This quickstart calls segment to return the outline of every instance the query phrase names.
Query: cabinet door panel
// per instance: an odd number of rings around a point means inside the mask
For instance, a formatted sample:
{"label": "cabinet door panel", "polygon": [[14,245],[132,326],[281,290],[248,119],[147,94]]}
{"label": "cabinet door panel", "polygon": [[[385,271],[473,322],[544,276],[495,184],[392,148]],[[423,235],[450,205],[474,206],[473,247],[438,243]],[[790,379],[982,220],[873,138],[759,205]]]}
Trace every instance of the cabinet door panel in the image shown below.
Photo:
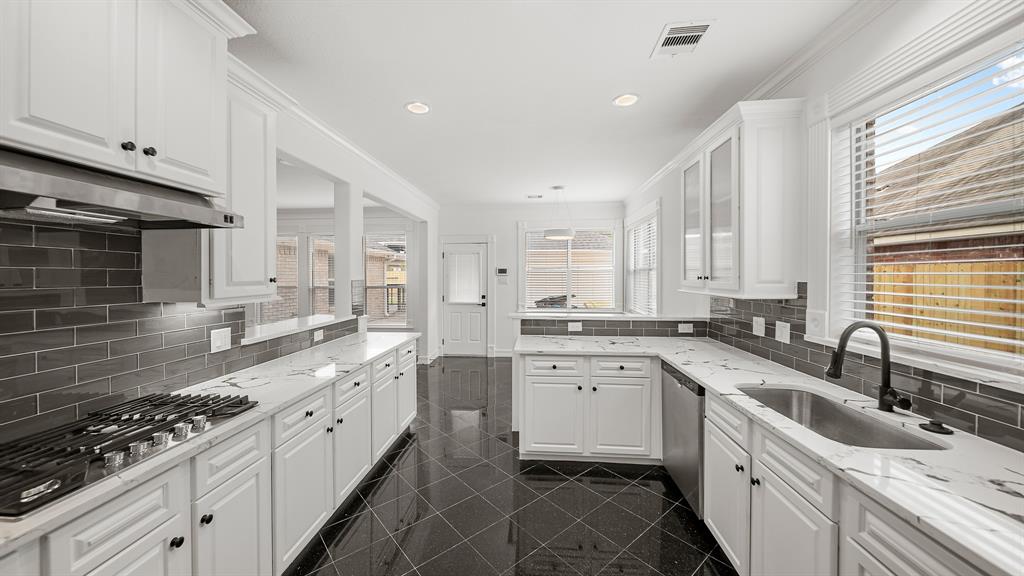
{"label": "cabinet door panel", "polygon": [[682,267],[682,285],[700,287],[705,285],[705,228],[706,224],[704,194],[702,178],[702,161],[697,160],[683,170],[682,183]]}
{"label": "cabinet door panel", "polygon": [[[272,575],[271,467],[269,458],[264,458],[194,503],[192,516],[195,547],[194,561],[195,573],[207,576],[226,576],[242,574],[257,576]],[[210,521],[200,521],[206,516]]]}
{"label": "cabinet door panel", "polygon": [[596,454],[624,454],[642,456],[650,454],[650,443],[651,383],[649,379],[629,378],[591,378],[590,409],[588,415],[588,452]]}
{"label": "cabinet door panel", "polygon": [[228,119],[228,178],[223,206],[244,217],[244,227],[240,229],[211,231],[212,280],[211,294],[214,299],[248,298],[264,298],[276,294],[276,283],[269,282],[276,274],[276,139],[275,130],[276,112],[236,85],[229,88],[227,113]]}
{"label": "cabinet door panel", "polygon": [[709,287],[734,289],[738,287],[739,253],[739,225],[738,132],[734,128],[721,140],[713,144],[707,156],[708,216],[709,224],[708,251]]}
{"label": "cabinet door panel", "polygon": [[584,453],[584,395],[582,378],[530,377],[526,379],[524,421],[521,432],[525,438],[525,444],[528,450],[537,452]]}
{"label": "cabinet door panel", "polygon": [[188,522],[185,515],[179,515],[161,525],[115,555],[103,564],[88,574],[88,576],[188,576],[191,572],[191,539],[186,537],[181,547],[171,547],[171,539],[187,536]]}
{"label": "cabinet door panel", "polygon": [[[226,38],[199,19],[198,15],[171,2],[139,2],[137,141],[140,153],[136,166],[139,171],[219,196],[224,193],[226,154]],[[148,147],[154,149],[155,155],[143,154]]]}
{"label": "cabinet door panel", "polygon": [[706,524],[727,556],[741,576],[749,572],[750,529],[750,458],[748,454],[713,424],[705,420],[704,479],[704,514]]}
{"label": "cabinet door panel", "polygon": [[129,170],[134,169],[136,154],[122,149],[120,143],[134,140],[136,3],[108,0],[88,2],[73,1],[33,0],[0,3],[0,138],[35,151],[87,164]]}
{"label": "cabinet door panel", "polygon": [[754,476],[759,483],[752,487],[750,568],[752,574],[768,576],[835,576],[837,568],[838,544],[838,526],[825,516],[760,462],[754,462]]}
{"label": "cabinet door panel", "polygon": [[397,402],[398,381],[392,372],[388,372],[374,384],[372,395],[372,425],[373,459],[375,461],[382,457],[397,436],[398,426],[397,418],[398,410]]}
{"label": "cabinet door panel", "polygon": [[335,506],[339,506],[369,470],[372,466],[371,439],[371,423],[372,419],[370,393],[368,389],[346,402],[336,410],[334,428],[334,489],[335,493],[334,502]]}
{"label": "cabinet door panel", "polygon": [[333,472],[331,436],[326,432],[327,418],[322,418],[314,425],[276,450],[273,457],[274,553],[274,572],[280,574],[298,555],[327,519],[334,509],[332,476]]}
{"label": "cabinet door panel", "polygon": [[398,430],[401,431],[411,424],[416,414],[416,364],[407,364],[399,368],[398,392],[397,390],[398,402]]}

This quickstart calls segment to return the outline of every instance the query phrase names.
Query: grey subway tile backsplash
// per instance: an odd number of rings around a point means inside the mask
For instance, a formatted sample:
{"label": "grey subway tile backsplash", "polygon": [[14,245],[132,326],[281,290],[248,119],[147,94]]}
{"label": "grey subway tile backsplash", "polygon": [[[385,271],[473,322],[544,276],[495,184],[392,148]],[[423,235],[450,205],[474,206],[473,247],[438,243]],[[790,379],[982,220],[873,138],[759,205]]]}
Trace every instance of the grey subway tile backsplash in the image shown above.
{"label": "grey subway tile backsplash", "polygon": [[[150,393],[166,393],[311,346],[313,330],[247,346],[240,345],[245,323],[245,310],[242,306],[221,310],[209,310],[190,303],[145,303],[141,301],[140,238],[137,231],[81,226],[36,226],[0,220],[0,441],[59,425],[99,408]],[[209,353],[209,331],[224,327],[231,329],[233,345],[226,351]],[[323,327],[327,341],[359,331],[356,319]]]}
{"label": "grey subway tile backsplash", "polygon": [[[520,335],[575,336],[626,336],[669,337],[707,337],[707,321],[701,320],[669,321],[661,320],[588,320],[546,319],[528,319],[520,319]],[[693,333],[678,333],[678,323],[693,324]],[[568,332],[568,322],[582,322],[582,332]]]}
{"label": "grey subway tile backsplash", "polygon": [[[707,336],[727,344],[765,357],[775,362],[872,397],[876,395],[880,380],[879,360],[854,353],[847,353],[842,379],[825,378],[824,371],[830,360],[832,348],[804,340],[806,308],[806,283],[799,283],[798,298],[791,300],[743,300],[712,296]],[[933,371],[893,364],[891,378],[894,387],[911,396],[913,403],[912,411],[1018,450],[1024,451],[1024,423],[1022,419],[1024,395],[986,384]],[[774,325],[777,320],[791,322],[790,345],[774,341]],[[753,335],[751,322],[754,316],[765,317],[766,336]]]}

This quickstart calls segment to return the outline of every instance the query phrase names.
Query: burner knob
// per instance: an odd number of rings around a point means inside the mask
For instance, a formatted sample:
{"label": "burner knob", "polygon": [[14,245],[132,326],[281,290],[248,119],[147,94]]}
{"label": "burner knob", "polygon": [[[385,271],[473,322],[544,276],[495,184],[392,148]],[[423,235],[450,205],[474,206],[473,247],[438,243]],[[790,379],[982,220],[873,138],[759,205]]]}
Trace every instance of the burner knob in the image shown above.
{"label": "burner knob", "polygon": [[140,457],[145,455],[148,451],[151,445],[151,441],[137,441],[129,444],[129,457]]}
{"label": "burner knob", "polygon": [[169,443],[172,436],[172,432],[159,432],[153,434],[153,443],[154,447],[166,447]]}
{"label": "burner knob", "polygon": [[104,454],[104,466],[108,468],[118,467],[122,465],[124,461],[124,451],[115,451]]}
{"label": "burner knob", "polygon": [[175,441],[183,441],[187,439],[189,431],[190,425],[187,423],[179,423],[174,426],[172,439]]}
{"label": "burner knob", "polygon": [[206,429],[207,423],[207,416],[203,415],[196,415],[191,419],[192,423],[191,428],[191,432],[196,433],[202,432]]}

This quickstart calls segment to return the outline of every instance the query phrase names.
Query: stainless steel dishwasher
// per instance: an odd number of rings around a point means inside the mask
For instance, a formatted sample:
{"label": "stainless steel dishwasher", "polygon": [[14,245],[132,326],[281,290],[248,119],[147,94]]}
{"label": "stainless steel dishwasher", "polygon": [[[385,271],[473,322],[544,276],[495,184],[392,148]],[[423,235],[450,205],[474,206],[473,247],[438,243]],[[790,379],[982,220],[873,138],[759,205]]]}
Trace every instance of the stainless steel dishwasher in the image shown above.
{"label": "stainless steel dishwasher", "polygon": [[703,387],[668,364],[662,362],[663,444],[663,463],[675,483],[699,517],[703,518],[703,423],[705,392]]}

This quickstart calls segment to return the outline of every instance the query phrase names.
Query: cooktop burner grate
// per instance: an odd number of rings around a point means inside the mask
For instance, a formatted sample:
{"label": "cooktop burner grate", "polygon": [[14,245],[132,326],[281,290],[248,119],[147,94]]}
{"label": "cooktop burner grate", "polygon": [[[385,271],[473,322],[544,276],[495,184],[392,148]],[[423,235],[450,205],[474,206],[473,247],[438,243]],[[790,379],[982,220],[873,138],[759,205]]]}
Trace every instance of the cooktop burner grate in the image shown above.
{"label": "cooktop burner grate", "polygon": [[210,423],[239,414],[256,406],[257,402],[251,401],[245,396],[153,394],[96,411],[79,420],[0,445],[0,517],[16,517],[36,509],[88,484],[104,478],[205,430]]}

